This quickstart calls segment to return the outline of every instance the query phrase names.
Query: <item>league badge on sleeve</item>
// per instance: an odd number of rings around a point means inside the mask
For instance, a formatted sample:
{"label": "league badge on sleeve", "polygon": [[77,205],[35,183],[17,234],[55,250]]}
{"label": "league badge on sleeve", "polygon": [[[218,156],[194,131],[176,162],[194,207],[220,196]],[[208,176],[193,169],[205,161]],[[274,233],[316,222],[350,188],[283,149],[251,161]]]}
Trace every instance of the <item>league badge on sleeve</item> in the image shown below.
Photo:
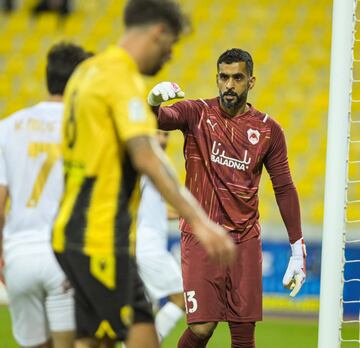
{"label": "league badge on sleeve", "polygon": [[250,129],[247,130],[248,139],[250,142],[250,143],[254,145],[258,143],[259,141],[260,136],[260,132],[258,130],[254,130],[250,128]]}
{"label": "league badge on sleeve", "polygon": [[130,120],[134,122],[142,122],[147,119],[146,118],[146,114],[145,110],[144,103],[141,98],[135,97],[134,97],[129,101],[128,106],[128,115]]}

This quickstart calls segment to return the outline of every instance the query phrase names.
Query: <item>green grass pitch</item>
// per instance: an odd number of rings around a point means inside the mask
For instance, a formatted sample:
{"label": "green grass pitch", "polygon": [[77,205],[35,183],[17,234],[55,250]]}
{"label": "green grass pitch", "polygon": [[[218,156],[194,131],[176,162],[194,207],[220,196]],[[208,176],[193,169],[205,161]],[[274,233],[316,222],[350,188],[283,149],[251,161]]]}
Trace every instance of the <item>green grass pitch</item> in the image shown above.
{"label": "green grass pitch", "polygon": [[[281,319],[265,317],[264,321],[257,324],[256,335],[257,348],[317,348],[317,321],[313,319],[288,319],[290,318]],[[7,307],[0,305],[0,348],[18,348],[12,336],[10,319]],[[221,323],[217,328],[207,348],[224,348],[231,347],[227,324]],[[175,348],[177,345],[177,340],[185,328],[185,322],[183,319],[165,340],[162,345],[163,348]],[[348,338],[352,337],[357,338],[359,329],[357,325],[351,325],[342,334]]]}
{"label": "green grass pitch", "polygon": [[[263,322],[257,323],[256,332],[256,348],[316,348],[317,344],[317,322],[313,320],[281,319],[265,318]],[[220,323],[217,328],[207,347],[210,348],[224,348],[231,347],[228,327],[226,323]],[[185,322],[181,322],[166,339],[162,347],[173,348],[177,347],[177,340],[185,328]]]}

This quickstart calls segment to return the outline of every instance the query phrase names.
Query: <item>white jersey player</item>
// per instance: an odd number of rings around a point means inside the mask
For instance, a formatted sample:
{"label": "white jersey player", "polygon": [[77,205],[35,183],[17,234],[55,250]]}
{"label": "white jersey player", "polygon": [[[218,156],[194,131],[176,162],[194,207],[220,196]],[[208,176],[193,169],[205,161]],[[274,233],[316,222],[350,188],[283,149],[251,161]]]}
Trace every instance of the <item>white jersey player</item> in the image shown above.
{"label": "white jersey player", "polygon": [[[168,235],[167,237],[168,228],[167,209],[166,204],[147,176],[141,177],[141,199],[138,213],[137,228],[137,243],[136,252],[138,268],[139,272],[151,301],[155,304],[161,299],[167,297],[169,301],[157,312],[155,319],[155,325],[160,339],[164,339],[184,313],[183,287],[180,267],[172,254],[168,251],[167,247]],[[167,133],[159,131],[159,139],[162,147],[166,147]]]}
{"label": "white jersey player", "polygon": [[[16,340],[22,347],[45,347],[64,348],[73,346],[73,334],[75,323],[72,293],[69,289],[64,275],[53,254],[50,242],[52,226],[63,190],[63,176],[60,146],[61,123],[63,111],[62,96],[66,82],[78,63],[87,58],[88,54],[80,47],[69,44],[57,44],[48,53],[47,72],[48,87],[50,94],[49,101],[40,103],[32,107],[20,111],[0,122],[0,237],[2,233],[2,245],[0,245],[0,257],[3,261],[3,274],[9,298],[9,305],[12,321],[13,333]],[[10,208],[3,228],[6,200],[10,197]]]}

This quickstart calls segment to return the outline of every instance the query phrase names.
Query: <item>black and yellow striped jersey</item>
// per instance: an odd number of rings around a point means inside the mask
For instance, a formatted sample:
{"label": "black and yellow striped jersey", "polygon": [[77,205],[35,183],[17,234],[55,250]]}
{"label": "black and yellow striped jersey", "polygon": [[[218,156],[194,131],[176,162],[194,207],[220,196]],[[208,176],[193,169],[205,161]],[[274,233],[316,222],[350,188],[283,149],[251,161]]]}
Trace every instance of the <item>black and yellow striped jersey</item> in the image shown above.
{"label": "black and yellow striped jersey", "polygon": [[134,255],[135,245],[136,215],[139,199],[138,176],[131,163],[125,147],[125,142],[131,138],[144,135],[155,136],[156,128],[156,120],[146,102],[146,91],[144,82],[134,61],[123,49],[114,46],[82,63],[74,73],[67,86],[64,97],[65,109],[62,131],[62,143],[65,171],[65,188],[58,215],[53,228],[53,249],[60,254],[65,250],[76,250],[88,255],[113,255],[125,250]]}

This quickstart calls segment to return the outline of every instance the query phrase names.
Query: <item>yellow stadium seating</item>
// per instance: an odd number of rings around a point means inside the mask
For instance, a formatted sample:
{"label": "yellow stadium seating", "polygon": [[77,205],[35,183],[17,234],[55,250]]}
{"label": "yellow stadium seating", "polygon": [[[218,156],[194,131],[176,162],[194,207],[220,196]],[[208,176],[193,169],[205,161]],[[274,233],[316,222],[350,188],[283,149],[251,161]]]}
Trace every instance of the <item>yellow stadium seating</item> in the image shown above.
{"label": "yellow stadium seating", "polygon": [[[173,59],[158,76],[147,81],[149,86],[161,80],[174,80],[182,86],[188,98],[211,97],[217,94],[215,79],[217,58],[226,48],[237,47],[249,50],[254,58],[257,81],[255,88],[249,95],[249,101],[275,118],[284,128],[287,138],[290,161],[302,204],[302,219],[308,223],[318,224],[322,222],[326,140],[331,31],[331,0],[303,1],[294,0],[222,1],[212,0],[204,1],[182,0],[181,3],[192,19],[194,31],[178,43],[174,50]],[[52,14],[44,14],[35,18],[31,16],[29,9],[34,2],[25,2],[19,10],[10,15],[0,15],[0,110],[2,116],[39,100],[46,95],[43,81],[45,56],[49,47],[58,40],[63,39],[75,41],[96,52],[115,42],[122,29],[121,14],[124,1],[112,0],[101,1],[90,0],[76,2],[75,11],[63,20]],[[274,200],[271,186],[268,179],[264,176],[261,192],[261,220],[276,224],[280,218],[274,211]],[[176,132],[170,139],[169,152],[180,177],[184,179],[184,168],[182,154],[182,135]],[[352,150],[352,156],[360,159],[360,149]],[[360,87],[354,91],[353,97],[360,99]],[[360,102],[355,116],[360,120]],[[350,169],[351,173],[360,174],[360,170]],[[360,65],[355,71],[360,76]]]}

